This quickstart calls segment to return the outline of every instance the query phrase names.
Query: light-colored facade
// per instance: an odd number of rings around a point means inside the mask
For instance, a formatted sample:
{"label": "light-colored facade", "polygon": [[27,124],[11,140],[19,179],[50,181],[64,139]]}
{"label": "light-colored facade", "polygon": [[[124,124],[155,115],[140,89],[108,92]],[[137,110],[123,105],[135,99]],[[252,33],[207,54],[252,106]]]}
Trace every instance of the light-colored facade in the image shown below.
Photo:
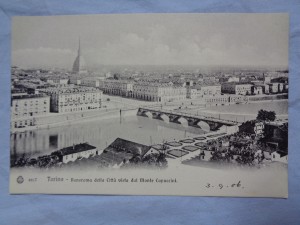
{"label": "light-colored facade", "polygon": [[221,85],[194,85],[196,86],[187,87],[187,98],[191,99],[202,98],[208,98],[221,95]]}
{"label": "light-colored facade", "polygon": [[100,81],[98,79],[94,78],[83,78],[81,81],[81,85],[85,86],[94,87],[98,88],[100,85]]}
{"label": "light-colored facade", "polygon": [[245,103],[249,101],[249,97],[248,96],[240,95],[231,95],[230,94],[229,99],[230,104],[235,103]]}
{"label": "light-colored facade", "polygon": [[263,93],[263,87],[258,85],[253,85],[251,88],[251,94],[258,95],[264,94]]}
{"label": "light-colored facade", "polygon": [[71,84],[80,85],[82,81],[81,82],[81,78],[79,77],[73,76],[75,77],[70,77],[69,82]]}
{"label": "light-colored facade", "polygon": [[200,99],[201,98],[208,96],[217,96],[221,94],[221,85],[198,85],[194,87],[197,89],[197,95]]}
{"label": "light-colored facade", "polygon": [[119,95],[120,96],[132,97],[133,89],[133,83],[132,81],[122,80],[103,80],[102,82],[101,80],[101,85],[99,84],[101,89],[102,89],[105,94]]}
{"label": "light-colored facade", "polygon": [[228,104],[230,99],[228,95],[220,95],[218,96],[208,96],[204,97],[204,99],[206,106],[224,105]]}
{"label": "light-colored facade", "polygon": [[140,82],[142,83],[137,83],[133,85],[133,97],[135,98],[144,100],[149,101],[165,102],[176,101],[184,100],[186,99],[187,91],[185,87],[178,87],[171,85],[173,84],[165,83],[158,83],[144,82]]}
{"label": "light-colored facade", "polygon": [[39,91],[46,93],[51,96],[50,107],[51,112],[63,113],[78,112],[91,110],[96,109],[100,109],[102,102],[102,91],[95,88],[89,87],[75,86],[77,87],[61,88],[48,88]]}
{"label": "light-colored facade", "polygon": [[228,82],[239,82],[240,80],[240,78],[238,77],[232,76],[228,78]]}
{"label": "light-colored facade", "polygon": [[186,91],[187,89],[187,98],[190,99],[196,99],[198,95],[197,93],[198,93],[197,89],[196,89],[193,87],[187,87]]}
{"label": "light-colored facade", "polygon": [[47,78],[46,81],[47,83],[52,84],[67,85],[69,81],[69,79],[67,78],[62,78],[55,77],[51,78]]}
{"label": "light-colored facade", "polygon": [[72,84],[85,86],[92,87],[96,87],[96,88],[100,87],[100,83],[99,79],[98,79],[94,77],[87,77],[83,78],[74,76],[75,77],[70,77],[69,83]]}
{"label": "light-colored facade", "polygon": [[200,155],[200,160],[206,161],[210,161],[212,157],[213,156],[212,151],[208,150],[201,150],[200,153],[199,157]]}
{"label": "light-colored facade", "polygon": [[88,157],[98,155],[98,151],[97,148],[93,148],[95,149],[89,149],[84,151],[78,152],[67,154],[62,157],[62,162],[64,163],[73,162],[79,159],[86,158],[90,158]]}
{"label": "light-colored facade", "polygon": [[271,160],[276,162],[280,162],[286,164],[288,163],[288,155],[285,153],[275,151],[271,153]]}
{"label": "light-colored facade", "polygon": [[279,84],[277,83],[272,83],[268,84],[269,86],[269,92],[275,94],[273,93],[278,93],[279,91]]}
{"label": "light-colored facade", "polygon": [[234,94],[239,95],[249,95],[251,94],[251,90],[252,84],[242,84],[230,82],[231,83],[223,83],[221,89],[222,93]]}
{"label": "light-colored facade", "polygon": [[12,96],[11,103],[11,127],[16,128],[24,127],[29,126],[34,126],[35,124],[35,117],[48,114],[50,110],[50,98],[51,97],[40,94],[38,95],[26,95]]}

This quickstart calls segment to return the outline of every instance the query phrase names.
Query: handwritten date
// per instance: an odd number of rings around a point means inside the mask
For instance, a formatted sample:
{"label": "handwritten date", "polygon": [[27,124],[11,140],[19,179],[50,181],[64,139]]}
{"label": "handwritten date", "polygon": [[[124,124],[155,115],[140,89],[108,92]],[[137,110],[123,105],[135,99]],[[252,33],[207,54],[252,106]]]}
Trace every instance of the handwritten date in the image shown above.
{"label": "handwritten date", "polygon": [[240,188],[244,189],[244,188],[241,183],[241,181],[239,181],[236,183],[228,184],[228,185],[220,183],[218,184],[214,184],[208,183],[204,186],[207,188],[216,188],[220,189],[227,188]]}

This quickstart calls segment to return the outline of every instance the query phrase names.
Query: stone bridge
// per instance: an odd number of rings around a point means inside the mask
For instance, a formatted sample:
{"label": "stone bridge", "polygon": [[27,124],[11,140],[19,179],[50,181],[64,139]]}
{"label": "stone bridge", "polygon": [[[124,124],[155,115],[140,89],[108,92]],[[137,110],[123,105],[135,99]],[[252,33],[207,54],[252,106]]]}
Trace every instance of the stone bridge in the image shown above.
{"label": "stone bridge", "polygon": [[217,130],[224,125],[227,126],[233,126],[238,124],[237,122],[215,118],[195,115],[180,112],[165,110],[161,110],[149,108],[140,107],[138,110],[137,115],[165,121],[166,122],[171,122],[184,125],[185,126],[190,126],[200,128],[204,130],[216,131]]}

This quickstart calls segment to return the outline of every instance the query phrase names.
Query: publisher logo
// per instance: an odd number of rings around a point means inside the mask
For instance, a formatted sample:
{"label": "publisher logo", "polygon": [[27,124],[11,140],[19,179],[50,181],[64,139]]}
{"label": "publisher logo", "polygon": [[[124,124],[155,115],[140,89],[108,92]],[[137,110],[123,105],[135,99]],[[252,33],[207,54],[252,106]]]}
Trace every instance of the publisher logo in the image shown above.
{"label": "publisher logo", "polygon": [[21,176],[20,175],[17,179],[17,183],[19,183],[20,184],[24,182],[24,178]]}

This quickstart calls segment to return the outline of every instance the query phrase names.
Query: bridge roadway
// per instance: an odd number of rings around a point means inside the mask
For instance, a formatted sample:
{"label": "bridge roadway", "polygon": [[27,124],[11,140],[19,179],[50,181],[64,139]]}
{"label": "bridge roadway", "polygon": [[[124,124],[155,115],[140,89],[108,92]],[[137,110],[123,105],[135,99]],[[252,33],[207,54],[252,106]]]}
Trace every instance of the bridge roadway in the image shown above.
{"label": "bridge roadway", "polygon": [[167,115],[168,122],[180,123],[182,122],[181,118],[185,119],[187,122],[189,126],[200,127],[199,122],[205,123],[209,125],[211,131],[213,131],[218,130],[221,126],[225,125],[226,126],[233,126],[239,124],[235,121],[227,120],[204,116],[199,115],[195,115],[182,112],[178,112],[169,110],[155,109],[148,107],[140,107],[138,110],[137,115],[141,116],[145,116],[149,117],[149,113],[153,114],[152,115],[152,118],[157,119],[164,120],[164,122]]}

